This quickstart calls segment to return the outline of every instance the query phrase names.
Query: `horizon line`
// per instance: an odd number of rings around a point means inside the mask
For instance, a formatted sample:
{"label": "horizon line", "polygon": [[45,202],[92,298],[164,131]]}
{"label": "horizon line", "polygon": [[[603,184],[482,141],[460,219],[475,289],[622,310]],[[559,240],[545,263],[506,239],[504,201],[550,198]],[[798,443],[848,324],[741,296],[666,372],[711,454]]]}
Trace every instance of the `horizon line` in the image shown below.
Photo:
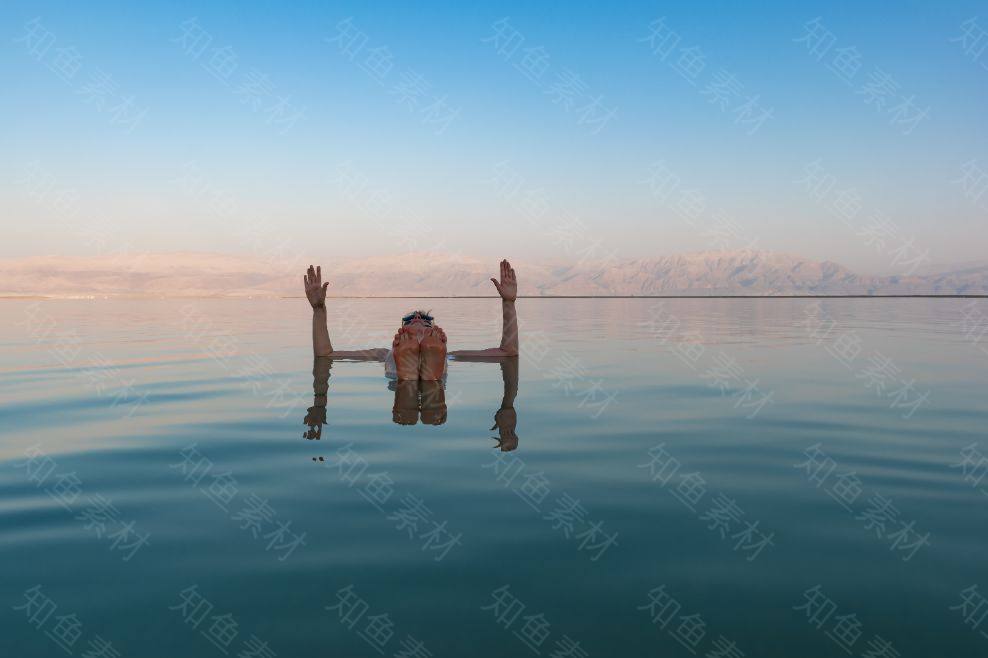
{"label": "horizon line", "polygon": [[[988,294],[931,294],[830,294],[812,295],[808,294],[748,295],[725,294],[709,295],[520,295],[515,299],[893,299],[916,298],[971,299],[988,299]],[[179,295],[162,297],[139,295],[97,295],[62,297],[42,295],[0,295],[0,300],[72,300],[76,301],[125,299],[168,300],[192,299],[232,300],[277,299],[305,299],[305,296],[260,296]],[[327,299],[501,299],[496,296],[470,295],[349,295],[345,296],[327,296]]]}

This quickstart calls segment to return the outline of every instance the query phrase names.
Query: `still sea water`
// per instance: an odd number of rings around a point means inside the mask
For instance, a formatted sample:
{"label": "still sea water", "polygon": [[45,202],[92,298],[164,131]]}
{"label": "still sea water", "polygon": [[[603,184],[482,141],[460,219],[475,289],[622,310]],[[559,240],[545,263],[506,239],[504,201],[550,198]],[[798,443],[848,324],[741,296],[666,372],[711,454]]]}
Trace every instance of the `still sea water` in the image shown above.
{"label": "still sea water", "polygon": [[[386,380],[381,362],[315,362],[311,356],[309,307],[304,300],[0,301],[0,656],[440,656],[988,656],[988,600],[988,460],[988,337],[983,338],[988,301],[956,299],[710,299],[519,299],[523,355],[510,364],[449,362],[445,391],[406,391]],[[329,301],[330,331],[337,349],[388,346],[402,314],[413,307],[431,308],[454,349],[492,347],[499,343],[500,307],[495,299],[339,300]]]}

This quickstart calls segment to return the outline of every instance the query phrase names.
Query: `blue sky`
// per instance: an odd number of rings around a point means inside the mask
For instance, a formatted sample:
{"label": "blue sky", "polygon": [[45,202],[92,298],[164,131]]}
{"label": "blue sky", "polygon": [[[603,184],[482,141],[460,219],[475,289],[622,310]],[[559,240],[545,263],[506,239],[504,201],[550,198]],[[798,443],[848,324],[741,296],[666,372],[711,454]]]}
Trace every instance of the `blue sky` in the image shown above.
{"label": "blue sky", "polygon": [[[984,222],[988,197],[959,185],[967,162],[988,168],[988,51],[978,58],[957,39],[983,4],[967,2],[464,3],[49,3],[7,2],[0,8],[3,150],[0,202],[4,208],[2,258],[55,253],[85,255],[124,249],[251,252],[275,240],[320,261],[431,248],[483,257],[634,258],[744,245],[836,260],[862,271],[903,271],[915,263],[982,259],[988,242]],[[858,64],[846,83],[833,69],[840,53]],[[876,70],[892,81],[879,102],[874,90]],[[649,43],[650,24],[662,16],[661,38]],[[818,16],[813,39],[800,41]]]}

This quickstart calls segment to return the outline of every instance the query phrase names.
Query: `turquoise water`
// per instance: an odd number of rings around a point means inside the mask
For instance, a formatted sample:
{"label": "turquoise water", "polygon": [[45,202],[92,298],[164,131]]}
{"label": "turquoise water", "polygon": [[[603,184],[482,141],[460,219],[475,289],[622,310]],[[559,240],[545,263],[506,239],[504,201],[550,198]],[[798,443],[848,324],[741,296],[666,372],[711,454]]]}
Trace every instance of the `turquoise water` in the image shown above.
{"label": "turquoise water", "polygon": [[[988,563],[985,559],[988,481],[980,457],[988,416],[988,338],[978,341],[985,300],[523,300],[518,301],[524,353],[515,368],[496,363],[450,363],[446,391],[401,391],[390,385],[380,363],[312,362],[308,308],[303,300],[3,301],[1,308],[0,562],[1,656],[83,655],[109,643],[121,656],[583,656],[979,656],[988,655],[988,601]],[[454,349],[496,346],[501,315],[496,300],[331,300],[331,334],[338,349],[385,346],[407,307],[431,307]]]}

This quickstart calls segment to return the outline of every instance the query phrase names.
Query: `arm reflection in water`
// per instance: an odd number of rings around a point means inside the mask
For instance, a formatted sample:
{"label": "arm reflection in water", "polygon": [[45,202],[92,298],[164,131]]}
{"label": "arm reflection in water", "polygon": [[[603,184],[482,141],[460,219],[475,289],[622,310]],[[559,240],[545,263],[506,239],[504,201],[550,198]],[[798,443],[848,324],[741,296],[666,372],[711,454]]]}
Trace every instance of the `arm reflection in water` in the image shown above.
{"label": "arm reflection in water", "polygon": [[315,357],[313,365],[313,404],[308,409],[303,422],[309,428],[303,433],[303,437],[309,440],[320,440],[322,431],[322,427],[326,422],[326,411],[328,388],[328,382],[332,363],[331,359],[324,357]]}
{"label": "arm reflection in water", "polygon": [[501,406],[494,416],[495,425],[490,430],[497,429],[499,434],[497,446],[503,452],[511,451],[517,448],[519,440],[516,433],[517,415],[514,404],[518,389],[518,376],[519,366],[517,358],[507,358],[500,361],[504,390]]}
{"label": "arm reflection in water", "polygon": [[[420,422],[430,425],[443,425],[447,419],[444,382],[440,381],[400,380],[395,387],[392,417],[393,422],[400,425],[414,425]],[[494,425],[490,429],[497,429],[500,437],[494,437],[498,442],[496,447],[505,452],[515,450],[518,446],[519,439],[516,433],[517,415],[514,405],[518,390],[519,362],[518,357],[465,357],[457,360],[477,362],[497,362],[500,366],[503,383],[503,394],[500,408],[494,413]],[[329,357],[315,357],[313,365],[313,404],[308,409],[303,422],[308,428],[302,435],[308,440],[319,440],[326,420],[328,385],[333,358]]]}

